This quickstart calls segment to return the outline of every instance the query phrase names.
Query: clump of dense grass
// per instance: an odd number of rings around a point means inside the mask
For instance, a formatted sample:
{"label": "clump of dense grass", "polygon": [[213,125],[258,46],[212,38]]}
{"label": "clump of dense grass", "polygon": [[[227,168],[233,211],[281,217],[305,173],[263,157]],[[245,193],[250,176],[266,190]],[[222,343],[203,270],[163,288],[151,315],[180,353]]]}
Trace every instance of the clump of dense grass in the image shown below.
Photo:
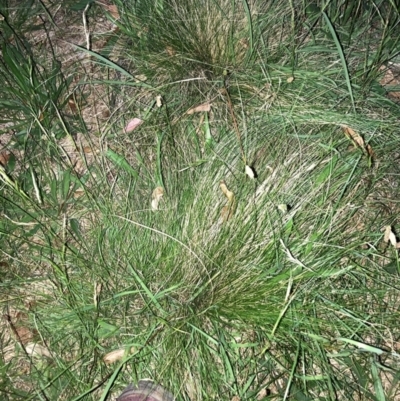
{"label": "clump of dense grass", "polygon": [[[399,273],[397,251],[383,243],[383,226],[397,227],[397,129],[399,112],[392,102],[376,91],[379,68],[396,55],[397,15],[392,3],[353,4],[289,2],[288,8],[274,2],[207,2],[146,2],[116,2],[120,9],[119,34],[100,54],[89,53],[97,65],[95,84],[116,93],[118,109],[98,131],[90,130],[79,112],[74,116],[64,110],[71,87],[70,71],[42,68],[37,54],[4,40],[1,73],[7,84],[0,91],[1,104],[8,106],[3,123],[19,132],[7,146],[15,155],[0,171],[2,186],[1,204],[2,300],[6,314],[13,318],[3,332],[1,348],[15,353],[1,361],[0,388],[9,399],[106,399],[110,391],[115,395],[128,383],[148,376],[167,387],[181,400],[255,399],[263,394],[264,399],[390,399],[397,396],[398,366],[397,334]],[[116,348],[126,350],[124,358],[107,366],[102,357]],[[123,132],[124,121],[139,116],[145,122],[132,133]],[[159,186],[165,191],[157,211],[151,208],[152,191]],[[77,133],[86,135],[93,149],[90,157],[79,143]],[[210,101],[212,111],[188,114],[189,108]],[[28,329],[34,338],[28,343],[18,337],[18,325]],[[73,158],[59,139],[65,137],[77,145]],[[221,180],[235,196],[231,204],[220,188]],[[257,174],[254,179],[245,174],[246,164]],[[28,348],[33,342],[39,345],[36,356]],[[162,107],[156,107],[156,95],[162,95]],[[346,126],[359,136],[349,139]]]}

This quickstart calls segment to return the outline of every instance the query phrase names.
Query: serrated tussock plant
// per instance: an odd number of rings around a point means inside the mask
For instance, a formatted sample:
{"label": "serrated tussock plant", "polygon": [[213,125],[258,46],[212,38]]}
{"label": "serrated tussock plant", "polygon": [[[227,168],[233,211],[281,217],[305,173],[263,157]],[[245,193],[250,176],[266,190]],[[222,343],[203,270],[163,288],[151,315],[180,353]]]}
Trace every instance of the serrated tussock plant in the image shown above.
{"label": "serrated tussock plant", "polygon": [[[106,399],[119,393],[127,384],[148,377],[168,388],[179,400],[286,399],[383,399],[397,393],[398,260],[395,248],[384,241],[383,226],[397,226],[398,173],[398,110],[392,102],[365,87],[358,87],[360,74],[379,65],[357,63],[361,56],[344,43],[342,32],[351,21],[338,15],[333,3],[291,1],[286,8],[279,2],[206,2],[118,2],[120,17],[114,52],[89,52],[96,74],[95,84],[107,89],[117,101],[109,103],[114,117],[90,130],[87,115],[77,110],[72,117],[58,106],[49,125],[34,120],[42,131],[41,152],[33,152],[29,134],[22,141],[30,158],[25,163],[10,140],[16,159],[1,168],[1,265],[0,297],[6,318],[1,335],[0,390],[12,399]],[[128,133],[123,119],[141,118],[141,124]],[[72,143],[72,151],[65,150],[63,136]],[[79,138],[88,138],[92,148],[82,145]],[[35,98],[25,96],[29,107],[35,106]],[[119,359],[109,362],[112,351],[118,351]],[[81,121],[79,136],[72,122]],[[38,88],[48,78],[38,75]],[[87,87],[92,76],[78,84]],[[161,195],[155,208],[153,194]],[[377,42],[370,51],[379,52]]]}
{"label": "serrated tussock plant", "polygon": [[221,1],[208,0],[200,4],[194,1],[188,1],[184,3],[172,1],[151,2],[141,1],[130,4],[120,3],[124,10],[121,23],[121,28],[126,34],[125,38],[132,38],[128,45],[130,50],[126,56],[135,58],[137,62],[143,63],[145,59],[148,66],[156,70],[162,68],[167,73],[176,75],[185,71],[192,74],[202,73],[211,78],[215,73],[221,74],[224,69],[243,68],[252,59],[261,39],[260,34],[260,18],[270,6],[264,2],[254,1],[249,3],[244,1]]}

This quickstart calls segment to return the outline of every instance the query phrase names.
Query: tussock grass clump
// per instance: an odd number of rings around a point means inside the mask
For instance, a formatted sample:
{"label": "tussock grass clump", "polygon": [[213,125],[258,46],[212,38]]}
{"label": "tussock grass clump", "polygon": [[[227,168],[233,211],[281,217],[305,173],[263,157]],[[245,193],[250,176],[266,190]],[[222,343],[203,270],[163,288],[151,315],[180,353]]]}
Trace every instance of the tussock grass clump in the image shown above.
{"label": "tussock grass clump", "polygon": [[[7,56],[8,42],[3,43],[1,74],[8,79],[0,97],[9,108],[3,131],[18,127],[18,141],[9,136],[3,151],[12,154],[1,166],[1,268],[5,273],[0,282],[5,319],[2,324],[0,389],[10,399],[105,399],[116,396],[127,383],[148,377],[168,388],[179,400],[286,399],[389,399],[397,397],[399,271],[396,247],[384,241],[383,227],[390,226],[396,243],[397,208],[398,109],[383,94],[377,78],[380,67],[394,56],[396,45],[390,41],[398,28],[392,17],[396,8],[375,2],[375,6],[291,2],[286,8],[276,2],[207,2],[116,2],[120,13],[119,34],[101,52],[89,52],[96,69],[80,84],[106,88],[101,100],[110,99],[112,114],[107,122],[88,121],[88,110],[65,111],[64,104],[73,79],[46,70],[30,79],[16,79],[22,55]],[[144,120],[132,133],[122,129],[132,117]],[[56,74],[61,83],[54,92],[49,85]],[[120,350],[119,358],[110,363],[110,352]],[[46,108],[37,105],[46,95],[50,91]],[[15,90],[18,102],[4,100]],[[361,15],[359,22],[347,17],[347,13]],[[360,55],[361,41],[370,51]],[[163,195],[153,204],[156,193]]]}
{"label": "tussock grass clump", "polygon": [[132,39],[129,43],[131,50],[127,56],[136,58],[139,63],[148,63],[148,67],[153,68],[158,71],[160,67],[168,74],[173,74],[174,70],[181,72],[185,70],[191,70],[195,73],[201,72],[210,76],[216,71],[220,72],[229,66],[239,66],[244,64],[254,50],[252,41],[254,34],[252,24],[253,18],[257,19],[262,7],[259,3],[250,4],[240,1],[228,2],[205,1],[200,6],[196,1],[188,1],[183,4],[175,1],[157,2],[151,5],[145,1],[122,5],[124,10],[120,28]]}

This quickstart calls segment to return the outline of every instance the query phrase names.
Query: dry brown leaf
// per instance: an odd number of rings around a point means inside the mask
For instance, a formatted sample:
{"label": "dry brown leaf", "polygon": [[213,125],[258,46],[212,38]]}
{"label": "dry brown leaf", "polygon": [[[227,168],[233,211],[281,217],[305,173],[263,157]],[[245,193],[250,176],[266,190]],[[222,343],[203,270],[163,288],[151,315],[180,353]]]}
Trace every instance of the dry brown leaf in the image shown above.
{"label": "dry brown leaf", "polygon": [[385,226],[384,243],[390,242],[392,246],[399,250],[400,247],[400,242],[398,242],[395,234],[392,230],[391,226]]}
{"label": "dry brown leaf", "polygon": [[152,196],[151,207],[152,205],[152,210],[158,210],[159,208],[159,203],[161,200],[164,194],[164,189],[161,187],[156,187],[153,191]]}
{"label": "dry brown leaf", "polygon": [[100,1],[98,1],[97,4],[102,5],[105,10],[109,12],[114,19],[119,19],[119,14],[117,6],[114,4],[106,4]]}
{"label": "dry brown leaf", "polygon": [[142,120],[138,118],[133,118],[133,119],[129,121],[124,130],[127,133],[131,132],[134,130],[143,123],[143,120]]}
{"label": "dry brown leaf", "polygon": [[351,128],[347,126],[343,126],[346,136],[347,136],[351,139],[359,146],[362,148],[366,147],[365,146],[365,143],[362,137]]}
{"label": "dry brown leaf", "polygon": [[116,5],[111,5],[110,7],[109,5],[109,10],[108,10],[112,16],[116,19],[119,19],[120,17],[118,9]]}
{"label": "dry brown leaf", "polygon": [[365,152],[370,156],[373,157],[374,153],[371,146],[370,145],[366,145],[364,140],[361,135],[356,132],[351,128],[347,126],[342,126],[343,130],[344,128],[345,135],[349,138],[358,146]]}
{"label": "dry brown leaf", "polygon": [[78,188],[74,193],[73,195],[75,199],[77,199],[84,195],[85,193],[85,192],[82,188]]}
{"label": "dry brown leaf", "polygon": [[70,95],[68,99],[68,105],[70,109],[73,114],[77,113],[78,109],[73,95]]}
{"label": "dry brown leaf", "polygon": [[236,207],[234,193],[228,189],[224,181],[222,179],[220,182],[220,187],[222,191],[227,198],[228,200],[227,205],[224,206],[221,210],[221,218],[223,222],[224,222],[230,219],[233,215],[235,211],[235,205]]}
{"label": "dry brown leaf", "polygon": [[[127,350],[123,349],[119,349],[110,352],[106,354],[103,358],[104,363],[108,364],[106,365],[122,360],[124,356],[127,352]],[[132,347],[129,351],[129,353],[133,353],[134,352],[134,348]]]}
{"label": "dry brown leaf", "polygon": [[0,165],[4,166],[2,167],[6,166],[10,158],[10,153],[6,151],[4,151],[0,153]]}
{"label": "dry brown leaf", "polygon": [[390,63],[386,66],[380,66],[379,71],[383,74],[380,79],[379,82],[385,89],[389,89],[387,96],[393,100],[398,102],[400,98],[400,91],[392,91],[393,87],[398,87],[400,83],[400,74],[398,70],[394,64]]}
{"label": "dry brown leaf", "polygon": [[227,187],[224,181],[222,179],[220,182],[220,187],[225,196],[227,197],[229,202],[233,202],[234,200],[234,196],[233,192],[230,191]]}
{"label": "dry brown leaf", "polygon": [[189,109],[186,113],[186,114],[190,115],[199,112],[209,112],[211,109],[211,103],[207,102],[205,103],[204,103]]}
{"label": "dry brown leaf", "polygon": [[366,149],[367,152],[369,156],[374,157],[375,155],[375,154],[371,146],[372,145],[367,144]]}
{"label": "dry brown leaf", "polygon": [[29,329],[23,326],[21,326],[15,328],[16,333],[15,333],[17,337],[17,341],[23,344],[27,344],[28,342],[32,341],[35,335],[35,333]]}

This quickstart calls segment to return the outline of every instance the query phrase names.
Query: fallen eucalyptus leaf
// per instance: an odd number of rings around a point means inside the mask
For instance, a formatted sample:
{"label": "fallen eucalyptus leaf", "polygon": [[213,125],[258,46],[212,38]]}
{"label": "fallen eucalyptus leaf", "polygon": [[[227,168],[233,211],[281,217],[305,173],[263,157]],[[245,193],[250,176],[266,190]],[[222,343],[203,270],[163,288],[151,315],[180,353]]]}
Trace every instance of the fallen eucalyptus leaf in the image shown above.
{"label": "fallen eucalyptus leaf", "polygon": [[132,353],[136,350],[132,347],[129,351],[125,349],[120,349],[112,351],[104,355],[103,359],[104,363],[108,365],[116,362],[122,360],[125,354]]}
{"label": "fallen eucalyptus leaf", "polygon": [[127,133],[131,132],[134,130],[143,123],[143,120],[142,120],[138,118],[133,118],[135,119],[130,120],[126,126],[124,130]]}
{"label": "fallen eucalyptus leaf", "polygon": [[211,103],[207,102],[205,103],[204,103],[189,109],[186,113],[186,114],[190,115],[199,112],[209,112],[211,109]]}

